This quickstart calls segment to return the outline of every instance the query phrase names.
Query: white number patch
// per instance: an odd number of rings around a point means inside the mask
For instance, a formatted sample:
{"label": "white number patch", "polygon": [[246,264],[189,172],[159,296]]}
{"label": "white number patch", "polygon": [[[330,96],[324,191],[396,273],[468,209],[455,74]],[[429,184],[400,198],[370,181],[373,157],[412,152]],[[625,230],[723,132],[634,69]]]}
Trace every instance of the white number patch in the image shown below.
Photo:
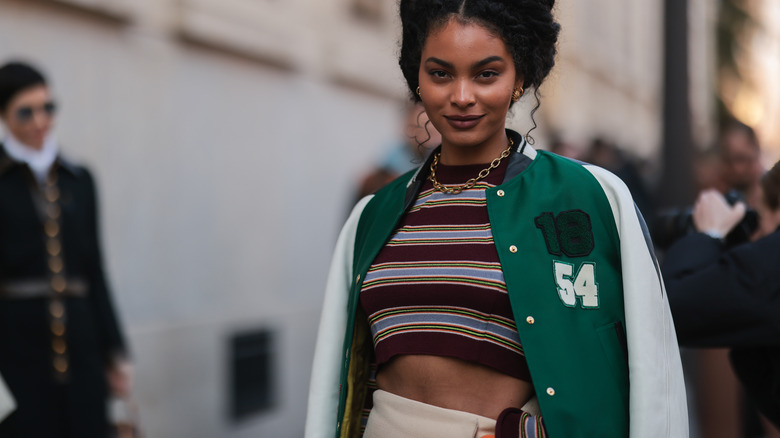
{"label": "white number patch", "polygon": [[576,275],[573,275],[574,265],[564,262],[554,261],[554,272],[558,293],[561,300],[567,307],[575,307],[577,303],[577,297],[581,297],[581,306],[584,308],[599,308],[598,293],[598,285],[595,280],[595,263],[586,262],[581,265]]}

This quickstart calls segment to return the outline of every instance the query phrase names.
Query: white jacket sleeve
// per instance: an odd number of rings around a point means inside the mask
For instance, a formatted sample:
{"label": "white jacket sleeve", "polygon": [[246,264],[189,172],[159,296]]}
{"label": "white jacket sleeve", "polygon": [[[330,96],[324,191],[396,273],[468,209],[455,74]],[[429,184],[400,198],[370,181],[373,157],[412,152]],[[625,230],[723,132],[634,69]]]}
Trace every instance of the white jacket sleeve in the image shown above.
{"label": "white jacket sleeve", "polygon": [[1,375],[0,376],[0,423],[9,415],[14,411],[16,407],[14,399]]}
{"label": "white jacket sleeve", "polygon": [[328,276],[315,349],[310,385],[305,431],[305,438],[333,438],[336,431],[336,421],[339,399],[339,382],[343,360],[342,353],[347,321],[347,310],[350,286],[352,279],[352,267],[355,237],[360,216],[371,195],[362,199],[354,208],[342,229],[336,244]]}
{"label": "white jacket sleeve", "polygon": [[598,180],[609,200],[619,233],[621,255],[629,365],[630,395],[630,438],[688,437],[688,411],[682,367],[672,318],[666,293],[658,265],[651,250],[651,243],[627,187],[619,178],[609,172],[595,166],[585,165]]}

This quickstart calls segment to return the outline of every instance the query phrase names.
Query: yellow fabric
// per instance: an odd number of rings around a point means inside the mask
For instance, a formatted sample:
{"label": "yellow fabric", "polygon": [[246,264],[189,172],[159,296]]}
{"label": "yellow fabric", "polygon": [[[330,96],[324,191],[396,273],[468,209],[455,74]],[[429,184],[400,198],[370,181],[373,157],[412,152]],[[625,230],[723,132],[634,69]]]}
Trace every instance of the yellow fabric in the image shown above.
{"label": "yellow fabric", "polygon": [[361,433],[361,420],[367,394],[367,383],[369,379],[369,372],[372,344],[366,316],[360,310],[356,318],[353,339],[350,355],[350,361],[347,382],[347,391],[346,406],[340,434],[341,438],[359,438]]}

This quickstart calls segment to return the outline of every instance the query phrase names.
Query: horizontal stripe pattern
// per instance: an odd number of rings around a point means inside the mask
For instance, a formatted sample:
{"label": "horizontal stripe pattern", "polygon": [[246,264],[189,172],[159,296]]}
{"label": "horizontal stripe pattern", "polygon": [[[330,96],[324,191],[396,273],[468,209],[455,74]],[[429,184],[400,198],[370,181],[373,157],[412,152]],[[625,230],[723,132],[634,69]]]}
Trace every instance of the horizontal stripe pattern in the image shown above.
{"label": "horizontal stripe pattern", "polygon": [[[412,206],[368,271],[363,281],[360,302],[369,319],[378,365],[397,355],[408,354],[430,354],[454,357],[488,366],[515,377],[530,380],[512,313],[503,273],[495,246],[487,212],[486,190],[500,182],[505,170],[502,165],[484,180],[458,194],[447,194],[433,190],[430,181],[426,182]],[[444,185],[466,181],[485,167],[475,166],[440,166],[436,174]]]}
{"label": "horizontal stripe pattern", "polygon": [[443,193],[432,188],[424,189],[419,193],[412,207],[410,208],[409,213],[413,213],[421,210],[442,207],[465,207],[470,208],[474,207],[478,208],[487,206],[486,195],[485,189],[495,186],[484,182],[480,182],[475,184],[472,188],[466,190],[456,195]]}
{"label": "horizontal stripe pattern", "polygon": [[402,334],[410,330],[421,332],[432,331],[469,337],[477,341],[483,341],[492,343],[500,347],[508,348],[518,353],[522,353],[522,349],[517,331],[511,319],[474,311],[467,308],[441,306],[437,307],[423,307],[407,306],[387,309],[368,316],[375,344],[391,336]]}
{"label": "horizontal stripe pattern", "polygon": [[494,244],[490,227],[490,223],[465,226],[406,226],[398,230],[389,243],[387,244],[392,246],[407,245],[448,245],[481,244],[493,245]]}
{"label": "horizontal stripe pattern", "polygon": [[440,284],[466,284],[470,286],[494,290],[500,293],[506,293],[506,286],[500,264],[496,263],[469,261],[444,261],[440,262],[408,262],[382,263],[373,265],[366,275],[362,290],[366,291],[389,284],[425,284],[429,285]]}

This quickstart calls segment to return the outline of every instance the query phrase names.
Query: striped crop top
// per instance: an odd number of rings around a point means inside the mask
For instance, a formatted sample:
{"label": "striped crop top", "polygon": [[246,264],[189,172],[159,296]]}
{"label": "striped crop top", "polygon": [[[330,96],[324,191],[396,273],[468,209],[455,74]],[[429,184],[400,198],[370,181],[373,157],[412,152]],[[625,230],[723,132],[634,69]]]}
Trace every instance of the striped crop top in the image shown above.
{"label": "striped crop top", "polygon": [[[377,256],[366,275],[360,295],[360,303],[369,320],[378,366],[398,355],[421,354],[452,357],[487,366],[513,377],[530,381],[530,377],[513,316],[503,274],[494,242],[488,216],[485,190],[502,182],[508,160],[504,160],[501,165],[473,187],[455,195],[434,191],[430,180],[424,184],[414,203],[402,220],[394,234]],[[478,173],[486,165],[447,166],[439,164],[436,178],[443,184],[461,184]]]}

